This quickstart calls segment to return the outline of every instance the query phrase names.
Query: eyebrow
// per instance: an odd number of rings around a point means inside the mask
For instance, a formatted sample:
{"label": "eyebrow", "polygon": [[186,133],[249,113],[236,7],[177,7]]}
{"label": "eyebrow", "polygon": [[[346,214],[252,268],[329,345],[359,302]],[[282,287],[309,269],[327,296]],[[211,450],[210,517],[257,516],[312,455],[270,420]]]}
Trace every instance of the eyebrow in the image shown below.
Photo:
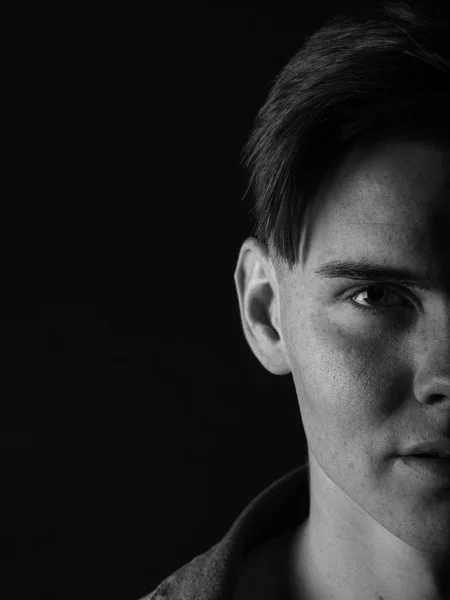
{"label": "eyebrow", "polygon": [[343,278],[355,280],[367,280],[381,282],[392,282],[428,291],[432,291],[434,287],[430,278],[416,273],[406,268],[398,268],[388,267],[365,261],[332,261],[322,265],[313,272],[323,279],[334,278]]}

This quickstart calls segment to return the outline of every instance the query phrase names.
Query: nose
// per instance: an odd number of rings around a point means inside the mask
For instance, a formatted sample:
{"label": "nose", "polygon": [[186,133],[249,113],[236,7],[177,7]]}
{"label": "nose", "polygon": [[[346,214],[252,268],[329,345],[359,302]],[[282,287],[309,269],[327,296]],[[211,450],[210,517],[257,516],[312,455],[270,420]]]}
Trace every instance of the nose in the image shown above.
{"label": "nose", "polygon": [[417,400],[423,404],[434,405],[450,413],[450,325],[445,331],[428,344],[428,349],[425,354],[422,354],[414,380],[414,393]]}

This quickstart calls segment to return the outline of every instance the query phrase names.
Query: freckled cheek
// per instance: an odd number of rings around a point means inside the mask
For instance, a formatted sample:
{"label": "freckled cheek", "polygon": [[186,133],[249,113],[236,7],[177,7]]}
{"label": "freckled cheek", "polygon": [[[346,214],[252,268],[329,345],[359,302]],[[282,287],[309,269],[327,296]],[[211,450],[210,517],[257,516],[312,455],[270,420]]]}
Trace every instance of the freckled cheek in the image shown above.
{"label": "freckled cheek", "polygon": [[350,330],[328,320],[317,320],[312,322],[312,326],[310,330],[310,338],[318,356],[322,356],[322,360],[333,373],[347,373],[349,377],[359,380],[377,378],[386,372],[386,365],[390,359],[388,355],[388,347],[386,336],[380,336],[372,332],[372,334],[366,330]]}
{"label": "freckled cheek", "polygon": [[326,329],[318,326],[317,321],[314,326],[304,329],[302,337],[299,332],[295,343],[296,351],[296,366],[294,378],[300,403],[303,403],[305,416],[321,429],[342,429],[345,433],[358,435],[358,428],[379,422],[385,410],[385,405],[391,395],[389,390],[393,383],[389,378],[386,360],[378,344],[360,336],[348,336],[332,327]]}
{"label": "freckled cheek", "polygon": [[359,379],[361,375],[382,372],[383,368],[382,364],[386,349],[386,342],[375,336],[369,336],[366,332],[350,333],[329,320],[313,315],[310,319],[300,323],[291,336],[291,344],[299,365],[303,370],[323,373],[323,375],[348,379]]}

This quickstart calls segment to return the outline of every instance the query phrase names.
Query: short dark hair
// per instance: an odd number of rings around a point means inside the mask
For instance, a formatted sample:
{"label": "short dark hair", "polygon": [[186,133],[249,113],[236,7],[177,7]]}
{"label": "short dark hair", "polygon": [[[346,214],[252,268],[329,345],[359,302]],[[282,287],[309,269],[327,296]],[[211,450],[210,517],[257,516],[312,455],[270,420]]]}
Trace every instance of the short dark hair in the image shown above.
{"label": "short dark hair", "polygon": [[358,145],[395,137],[449,144],[450,105],[449,16],[447,2],[406,0],[356,4],[329,20],[305,40],[300,48],[273,81],[266,101],[257,114],[252,130],[241,154],[253,195],[254,236],[268,244],[276,265],[292,270],[299,260],[301,236],[305,228],[305,215],[322,182],[333,173],[347,154]]}

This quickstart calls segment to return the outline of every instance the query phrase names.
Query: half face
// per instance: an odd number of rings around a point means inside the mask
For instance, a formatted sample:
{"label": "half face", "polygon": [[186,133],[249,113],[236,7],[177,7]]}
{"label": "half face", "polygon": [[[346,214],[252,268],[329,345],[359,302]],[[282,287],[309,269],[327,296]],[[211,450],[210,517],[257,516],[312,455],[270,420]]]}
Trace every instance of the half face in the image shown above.
{"label": "half face", "polygon": [[[281,282],[274,277],[265,250],[260,246],[243,246],[237,268],[248,274],[241,278],[241,314],[248,341],[264,366],[282,364],[277,373],[292,372],[309,451],[311,469],[315,468],[337,505],[356,523],[362,514],[369,515],[375,526],[418,548],[448,549],[450,537],[450,480],[421,474],[407,466],[398,456],[409,446],[417,442],[450,435],[450,225],[450,151],[435,147],[397,141],[352,153],[323,192],[311,225],[310,247],[295,270]],[[265,280],[273,293],[262,293],[256,283],[256,273],[259,283]],[[251,311],[252,302],[257,302],[267,310]],[[268,315],[272,329],[260,319],[256,315]]]}

